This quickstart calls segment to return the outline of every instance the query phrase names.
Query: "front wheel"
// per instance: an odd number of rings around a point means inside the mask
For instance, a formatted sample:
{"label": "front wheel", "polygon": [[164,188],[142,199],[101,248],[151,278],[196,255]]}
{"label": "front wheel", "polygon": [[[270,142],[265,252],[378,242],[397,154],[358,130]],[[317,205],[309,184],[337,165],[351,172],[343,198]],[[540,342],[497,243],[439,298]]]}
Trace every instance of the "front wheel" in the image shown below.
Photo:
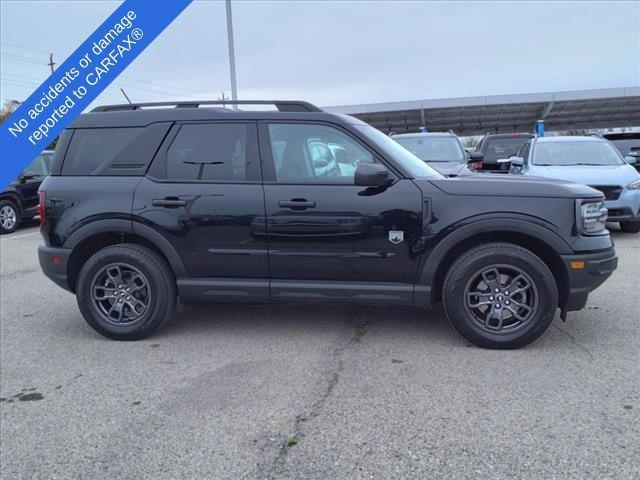
{"label": "front wheel", "polygon": [[446,276],[443,289],[443,303],[448,319],[457,331],[468,340],[481,347],[501,349],[519,348],[532,342],[545,332],[553,320],[558,301],[557,287],[553,275],[548,267],[542,260],[527,249],[509,243],[491,243],[476,247],[463,254],[453,264]]}
{"label": "front wheel", "polygon": [[117,340],[136,340],[146,337],[167,321],[172,315],[176,301],[176,287],[174,275],[163,258],[149,248],[134,244],[121,244],[106,247],[89,258],[82,268],[78,277],[76,292],[78,305],[84,318],[91,327],[103,336]]}
{"label": "front wheel", "polygon": [[640,232],[640,222],[621,222],[620,225],[622,231],[628,233],[636,233]]}

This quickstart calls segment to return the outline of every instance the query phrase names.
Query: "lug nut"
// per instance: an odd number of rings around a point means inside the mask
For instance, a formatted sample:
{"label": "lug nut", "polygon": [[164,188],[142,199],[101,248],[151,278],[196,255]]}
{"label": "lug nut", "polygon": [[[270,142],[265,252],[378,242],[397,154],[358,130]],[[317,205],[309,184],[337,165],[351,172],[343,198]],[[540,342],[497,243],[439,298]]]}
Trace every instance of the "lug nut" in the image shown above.
{"label": "lug nut", "polygon": [[506,296],[510,295],[508,291],[505,291],[505,295],[508,295]]}
{"label": "lug nut", "polygon": [[496,308],[501,308],[501,305],[500,304],[496,304]]}
{"label": "lug nut", "polygon": [[506,305],[510,305],[510,302],[508,301],[505,302]]}
{"label": "lug nut", "polygon": [[495,290],[495,293],[499,293],[499,289],[497,287]]}
{"label": "lug nut", "polygon": [[492,296],[490,296],[489,299],[490,301],[494,301],[494,297]]}

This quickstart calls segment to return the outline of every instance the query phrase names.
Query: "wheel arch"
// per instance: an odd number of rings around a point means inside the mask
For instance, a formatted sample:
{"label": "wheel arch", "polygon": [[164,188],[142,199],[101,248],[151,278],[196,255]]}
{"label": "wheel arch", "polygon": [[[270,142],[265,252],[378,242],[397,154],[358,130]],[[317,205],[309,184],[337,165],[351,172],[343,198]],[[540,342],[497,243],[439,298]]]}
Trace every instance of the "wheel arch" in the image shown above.
{"label": "wheel arch", "polygon": [[186,276],[186,272],[179,256],[169,241],[158,232],[147,226],[128,220],[111,219],[96,221],[86,225],[75,231],[64,244],[64,248],[72,249],[67,266],[67,279],[70,289],[75,293],[76,282],[82,266],[90,256],[106,246],[124,243],[132,243],[146,246],[160,255],[168,264],[176,277]]}
{"label": "wheel arch", "polygon": [[563,305],[568,295],[569,281],[566,269],[559,255],[572,253],[570,246],[557,234],[548,228],[524,219],[509,219],[508,223],[503,220],[488,219],[474,222],[456,230],[443,239],[432,251],[421,272],[417,281],[417,293],[425,298],[416,299],[416,303],[430,305],[441,300],[444,281],[447,272],[454,261],[465,252],[478,245],[497,242],[514,244],[527,249],[542,259],[552,272],[558,289],[559,304]]}

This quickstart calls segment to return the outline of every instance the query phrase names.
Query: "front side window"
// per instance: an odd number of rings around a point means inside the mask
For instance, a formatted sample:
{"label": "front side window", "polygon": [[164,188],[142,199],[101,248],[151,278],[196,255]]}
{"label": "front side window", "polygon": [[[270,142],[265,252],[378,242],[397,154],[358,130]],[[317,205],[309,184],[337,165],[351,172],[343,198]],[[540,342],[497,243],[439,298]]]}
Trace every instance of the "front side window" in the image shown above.
{"label": "front side window", "polygon": [[541,166],[596,165],[618,165],[625,164],[619,152],[610,143],[596,140],[568,141],[560,140],[562,141],[537,142],[533,151],[533,164]]}
{"label": "front side window", "polygon": [[423,136],[393,138],[400,144],[415,155],[422,160],[430,162],[464,162],[466,157],[463,150],[458,140],[454,137],[434,136]]}
{"label": "front side window", "polygon": [[349,184],[353,185],[356,167],[361,163],[371,163],[375,162],[373,155],[357,141],[338,129],[324,125],[310,124],[269,124],[268,129],[277,181],[285,183],[314,183],[323,184],[330,183]]}
{"label": "front side window", "polygon": [[248,124],[228,124],[216,123],[214,124],[187,124],[182,126],[167,151],[166,158],[166,177],[170,180],[231,181],[245,181],[247,177],[247,152]]}
{"label": "front side window", "polygon": [[395,161],[402,165],[414,178],[444,178],[441,174],[391,138],[372,126],[363,124],[358,124],[353,126],[380,148]]}

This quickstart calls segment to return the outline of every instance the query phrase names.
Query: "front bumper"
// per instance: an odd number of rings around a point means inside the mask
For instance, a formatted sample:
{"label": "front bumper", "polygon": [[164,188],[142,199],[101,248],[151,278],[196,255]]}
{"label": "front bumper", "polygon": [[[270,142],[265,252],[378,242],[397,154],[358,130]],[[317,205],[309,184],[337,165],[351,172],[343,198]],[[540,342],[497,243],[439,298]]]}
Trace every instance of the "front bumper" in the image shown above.
{"label": "front bumper", "polygon": [[68,262],[72,251],[71,249],[58,248],[41,245],[38,248],[39,263],[44,274],[55,283],[62,288],[72,292],[73,290],[68,282],[67,271]]}
{"label": "front bumper", "polygon": [[608,210],[608,216],[607,221],[612,222],[640,222],[640,190],[629,190],[625,188],[617,200],[609,200],[605,201],[605,205]]}
{"label": "front bumper", "polygon": [[[566,255],[561,256],[564,265],[568,274],[568,293],[565,305],[562,306],[564,311],[576,311],[582,309],[586,305],[589,293],[599,287],[613,272],[617,268],[618,262],[618,257],[614,249],[611,248],[604,251],[593,253]],[[584,268],[577,269],[572,266],[572,262],[584,262]]]}

